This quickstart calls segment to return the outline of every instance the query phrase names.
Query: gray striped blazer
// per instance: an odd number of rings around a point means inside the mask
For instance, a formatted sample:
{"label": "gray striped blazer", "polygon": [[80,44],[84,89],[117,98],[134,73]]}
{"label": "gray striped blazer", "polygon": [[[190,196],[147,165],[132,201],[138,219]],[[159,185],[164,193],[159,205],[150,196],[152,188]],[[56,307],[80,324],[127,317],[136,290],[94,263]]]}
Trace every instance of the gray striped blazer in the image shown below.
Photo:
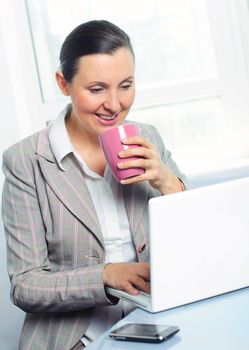
{"label": "gray striped blazer", "polygon": [[[91,314],[92,307],[113,304],[106,296],[102,278],[102,271],[104,266],[105,252],[101,230],[90,195],[86,186],[83,173],[73,154],[68,155],[64,160],[63,166],[65,171],[61,170],[56,162],[48,137],[49,127],[10,147],[3,155],[3,169],[6,177],[3,192],[3,215],[7,244],[8,270],[11,282],[11,297],[14,304],[27,312],[19,345],[19,350],[68,350],[82,337],[87,328]],[[148,261],[149,253],[147,241],[148,229],[147,203],[150,198],[161,194],[145,182],[134,185],[122,186],[125,204],[138,261]],[[184,183],[187,179],[181,174],[154,127],[138,124],[143,135],[156,145],[164,162]]]}

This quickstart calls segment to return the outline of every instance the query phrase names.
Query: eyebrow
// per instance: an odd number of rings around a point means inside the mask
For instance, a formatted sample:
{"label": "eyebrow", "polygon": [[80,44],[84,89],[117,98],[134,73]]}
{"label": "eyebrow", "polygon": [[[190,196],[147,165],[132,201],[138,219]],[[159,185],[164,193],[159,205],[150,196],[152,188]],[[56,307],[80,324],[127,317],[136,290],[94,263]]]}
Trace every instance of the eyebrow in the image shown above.
{"label": "eyebrow", "polygon": [[[95,85],[100,85],[105,86],[109,85],[104,82],[98,81],[92,81],[94,82],[90,82],[89,84],[86,84],[90,86]],[[122,80],[119,84],[119,85],[129,80],[133,80],[134,78],[134,76],[130,76]]]}

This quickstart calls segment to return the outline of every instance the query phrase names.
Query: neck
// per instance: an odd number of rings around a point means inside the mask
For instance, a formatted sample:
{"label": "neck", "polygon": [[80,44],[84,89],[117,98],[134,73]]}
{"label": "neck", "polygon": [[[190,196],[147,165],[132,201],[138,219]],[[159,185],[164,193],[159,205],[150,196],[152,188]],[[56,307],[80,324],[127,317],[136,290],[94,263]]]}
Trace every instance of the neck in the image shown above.
{"label": "neck", "polygon": [[96,149],[101,147],[99,141],[98,136],[90,133],[85,129],[75,124],[74,118],[70,116],[68,116],[65,121],[65,124],[71,141],[76,150],[88,149],[91,148]]}
{"label": "neck", "polygon": [[102,176],[103,176],[106,164],[106,160],[101,146],[99,142],[98,136],[93,134],[88,133],[87,130],[81,128],[75,125],[73,119],[69,116],[66,120],[66,127],[71,141],[75,150],[84,160],[90,169]]}

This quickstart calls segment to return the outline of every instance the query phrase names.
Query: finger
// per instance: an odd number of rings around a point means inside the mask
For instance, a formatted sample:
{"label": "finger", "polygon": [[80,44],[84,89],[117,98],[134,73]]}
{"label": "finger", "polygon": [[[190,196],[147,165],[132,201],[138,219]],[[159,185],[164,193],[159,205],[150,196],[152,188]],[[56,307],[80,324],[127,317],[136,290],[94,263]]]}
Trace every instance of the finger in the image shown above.
{"label": "finger", "polygon": [[152,181],[155,177],[155,172],[153,170],[149,169],[147,169],[144,167],[145,172],[143,174],[131,177],[121,180],[120,181],[121,184],[124,185],[128,185],[133,184],[144,181]]}
{"label": "finger", "polygon": [[122,143],[128,145],[132,144],[137,145],[135,144],[143,146],[147,148],[149,148],[153,147],[153,144],[148,141],[148,140],[143,137],[139,135],[140,136],[132,136],[122,139]]}
{"label": "finger", "polygon": [[144,272],[146,271],[138,273],[138,276],[143,279],[146,283],[149,283],[150,281],[150,273],[148,272]]}
{"label": "finger", "polygon": [[137,272],[137,276],[140,278],[141,278],[146,282],[150,282],[150,271],[148,270],[140,270]]}
{"label": "finger", "polygon": [[133,277],[131,281],[133,285],[134,286],[140,291],[142,291],[148,293],[150,292],[150,283],[145,281],[141,278],[137,276],[136,276],[134,277]]}
{"label": "finger", "polygon": [[126,282],[126,284],[125,282],[121,288],[121,290],[122,290],[130,294],[135,296],[139,294],[139,290],[130,282]]}
{"label": "finger", "polygon": [[146,160],[142,158],[139,158],[135,159],[122,161],[117,163],[117,167],[120,169],[135,168],[144,168],[142,169],[150,168],[151,166],[150,161]]}
{"label": "finger", "polygon": [[149,282],[145,284],[145,287],[144,292],[150,294],[151,292],[151,287],[150,282]]}
{"label": "finger", "polygon": [[147,159],[153,158],[155,157],[155,153],[153,149],[150,149],[142,146],[140,147],[132,147],[128,148],[125,150],[120,151],[118,155],[120,159],[121,158],[136,157],[149,158]]}
{"label": "finger", "polygon": [[148,263],[142,262],[138,262],[140,263],[135,263],[134,267],[137,274],[149,274],[150,272],[150,265]]}
{"label": "finger", "polygon": [[126,179],[120,180],[120,183],[123,185],[128,185],[133,184],[147,180],[147,177],[143,174],[144,175],[139,175],[132,177],[130,177]]}
{"label": "finger", "polygon": [[150,282],[150,270],[146,270],[142,269],[144,270],[139,270],[137,274],[141,277],[148,282],[149,280]]}

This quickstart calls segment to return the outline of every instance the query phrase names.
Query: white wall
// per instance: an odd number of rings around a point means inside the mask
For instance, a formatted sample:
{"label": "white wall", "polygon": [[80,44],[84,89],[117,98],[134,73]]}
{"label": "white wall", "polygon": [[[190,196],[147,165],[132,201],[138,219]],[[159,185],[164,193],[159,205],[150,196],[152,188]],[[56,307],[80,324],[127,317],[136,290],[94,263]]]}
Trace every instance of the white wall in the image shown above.
{"label": "white wall", "polygon": [[[18,347],[18,341],[23,320],[24,313],[16,307],[11,304],[9,296],[10,285],[7,273],[6,260],[6,246],[2,222],[0,218],[0,279],[1,283],[0,294],[0,308],[1,312],[0,323],[0,348],[7,350],[16,350]],[[2,152],[11,144],[17,141],[20,137],[20,129],[18,123],[16,112],[16,104],[15,102],[12,83],[10,79],[10,69],[5,52],[4,37],[2,29],[0,26],[0,45],[1,49],[0,62],[0,70],[1,82],[0,86],[1,106],[0,119],[1,123],[0,132],[0,153],[1,157],[0,164],[2,167]],[[4,177],[2,171],[0,171],[0,190],[2,190],[3,181]]]}

